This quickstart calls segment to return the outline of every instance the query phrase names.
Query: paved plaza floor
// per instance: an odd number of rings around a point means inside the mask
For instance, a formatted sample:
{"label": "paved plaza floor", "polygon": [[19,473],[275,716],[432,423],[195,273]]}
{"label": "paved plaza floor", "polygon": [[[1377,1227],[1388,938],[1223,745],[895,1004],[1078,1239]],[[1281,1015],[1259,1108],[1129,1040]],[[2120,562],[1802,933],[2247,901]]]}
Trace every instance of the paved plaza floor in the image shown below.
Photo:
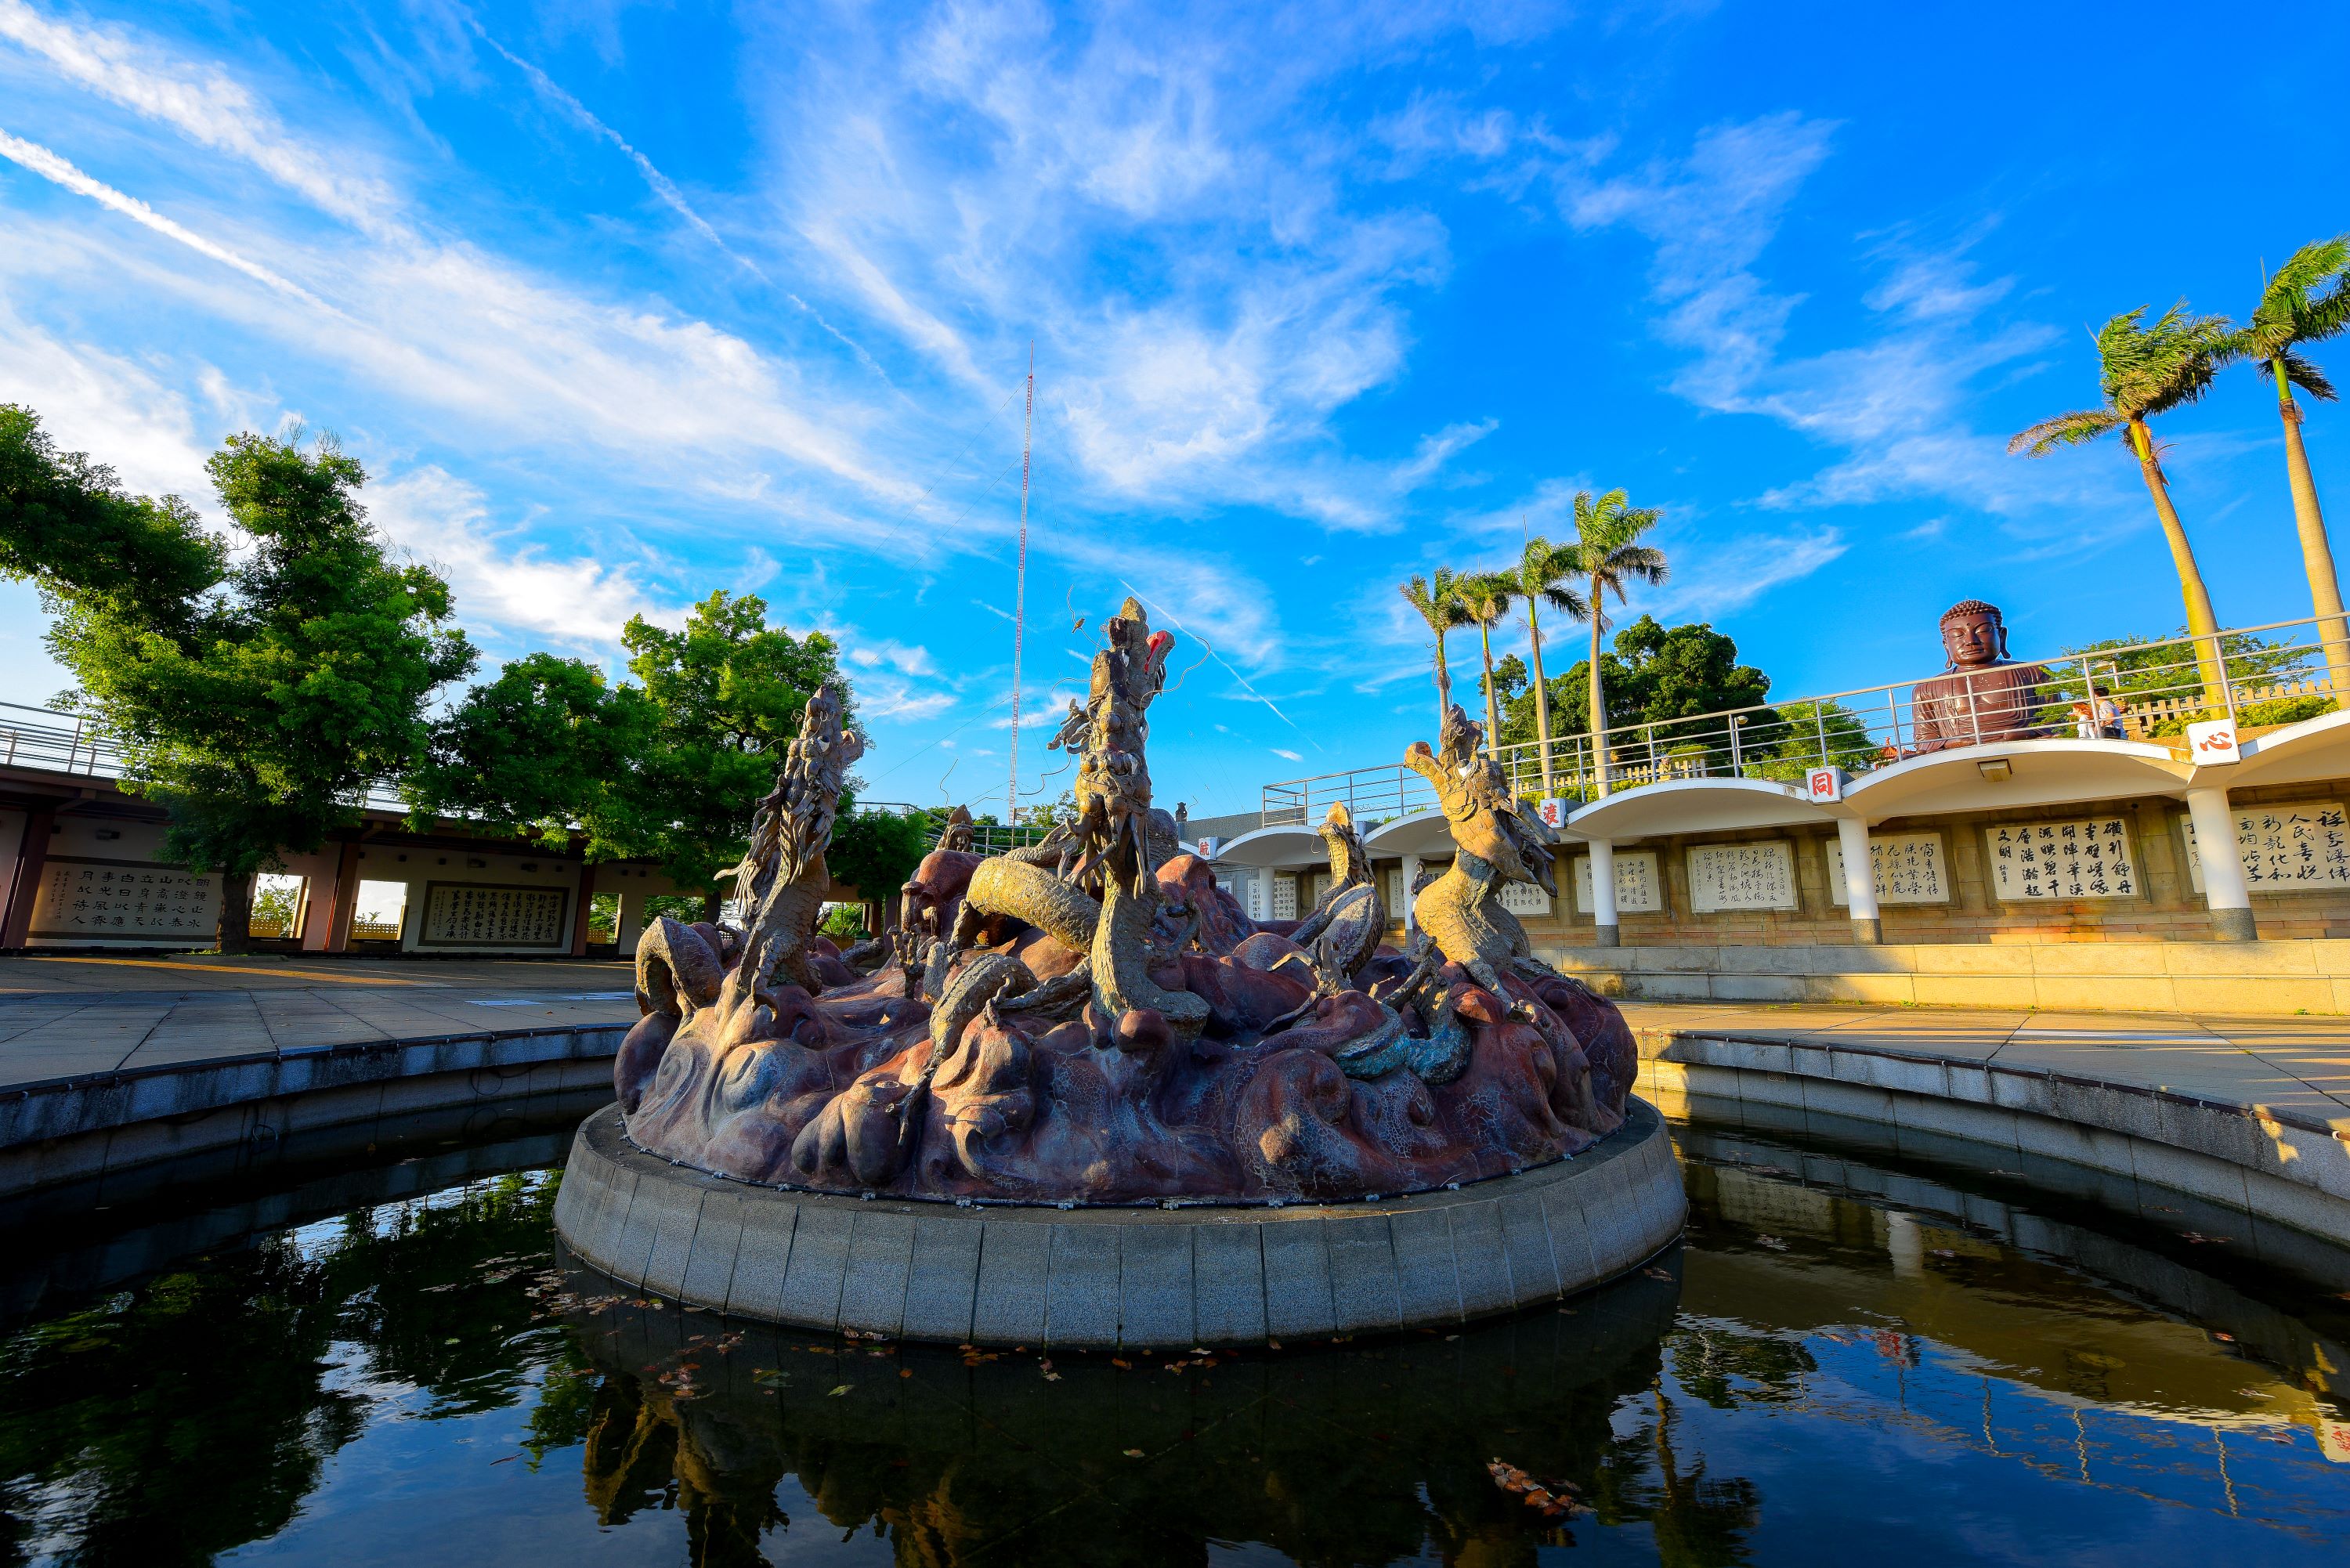
{"label": "paved plaza floor", "polygon": [[316,1047],[523,1029],[630,1022],[636,1018],[632,964],[623,961],[494,960],[419,962],[385,959],[314,959],[273,955],[137,957],[27,956],[0,957],[0,1085]]}
{"label": "paved plaza floor", "polygon": [[[0,1087],[80,1075],[364,1042],[633,1021],[632,966],[626,961],[415,961],[261,955],[225,958],[189,955],[165,958],[13,956],[0,960]],[[1785,1042],[1830,1039],[1912,1054],[1976,1060],[2304,1112],[2350,1132],[2350,1026],[2338,1020],[1779,1004],[1632,1002],[1623,1010],[1649,1051],[1672,1033],[1726,1034]]]}
{"label": "paved plaza floor", "polygon": [[1789,1043],[1835,1044],[1978,1062],[2197,1096],[2205,1099],[2301,1111],[2350,1135],[2350,1025],[2340,1019],[2235,1018],[2204,1015],[1780,1004],[1632,1002],[1621,1004],[1647,1054],[1673,1033],[1722,1035]]}

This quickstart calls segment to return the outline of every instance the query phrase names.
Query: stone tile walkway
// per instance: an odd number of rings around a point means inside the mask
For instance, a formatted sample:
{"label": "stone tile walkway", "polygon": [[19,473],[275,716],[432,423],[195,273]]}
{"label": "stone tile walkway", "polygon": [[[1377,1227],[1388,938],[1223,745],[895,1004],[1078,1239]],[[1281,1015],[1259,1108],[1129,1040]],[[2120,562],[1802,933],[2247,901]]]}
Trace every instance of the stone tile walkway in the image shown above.
{"label": "stone tile walkway", "polygon": [[624,962],[309,959],[258,955],[216,960],[192,955],[171,960],[18,956],[0,958],[0,1088],[95,1073],[276,1054],[290,1049],[634,1021],[632,965]]}
{"label": "stone tile walkway", "polygon": [[[485,960],[435,962],[259,955],[218,960],[193,955],[171,959],[0,957],[0,1088],[73,1075],[365,1042],[630,1022],[637,1016],[629,962]],[[1854,1045],[2047,1071],[2242,1104],[2290,1108],[2350,1131],[2350,1024],[2335,1020],[1784,1004],[1625,1002],[1624,1012],[1650,1054],[1676,1033],[1794,1042],[1829,1037]]]}
{"label": "stone tile walkway", "polygon": [[2182,1014],[1954,1010],[1790,1004],[1626,1002],[1620,1005],[1648,1055],[1677,1035],[1712,1035],[1786,1043],[1833,1044],[2060,1073],[2111,1083],[2299,1113],[2350,1133],[2350,1025],[2338,1019],[2248,1019]]}

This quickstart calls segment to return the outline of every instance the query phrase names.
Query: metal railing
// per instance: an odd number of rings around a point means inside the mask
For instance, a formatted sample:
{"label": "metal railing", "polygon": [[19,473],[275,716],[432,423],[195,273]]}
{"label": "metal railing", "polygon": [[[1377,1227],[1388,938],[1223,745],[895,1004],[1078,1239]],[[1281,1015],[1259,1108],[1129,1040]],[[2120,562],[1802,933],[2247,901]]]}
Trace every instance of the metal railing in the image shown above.
{"label": "metal railing", "polygon": [[[1800,783],[1814,767],[1836,766],[1857,775],[1920,753],[2031,737],[2140,741],[2164,739],[2200,718],[2223,718],[2250,728],[2307,717],[2350,695],[2350,647],[2323,640],[2321,621],[2303,619],[2229,629],[2203,638],[2175,637],[1962,671],[1940,671],[1895,682],[1676,718],[1628,722],[1605,731],[1606,789],[1614,793],[1687,778],[1743,778]],[[1263,826],[1317,823],[1333,804],[1344,803],[1360,824],[1435,807],[1435,793],[1419,774],[1399,763],[1265,784],[1260,816]],[[1583,802],[1604,793],[1593,736],[1576,733],[1552,737],[1547,770],[1537,742],[1516,742],[1492,751],[1518,797]],[[2043,676],[2031,682],[2013,673],[2037,665]]]}
{"label": "metal railing", "polygon": [[[0,763],[86,777],[118,780],[123,775],[125,756],[120,745],[106,737],[87,718],[65,711],[0,701]],[[378,782],[350,803],[366,808],[405,813],[409,806],[394,786]]]}

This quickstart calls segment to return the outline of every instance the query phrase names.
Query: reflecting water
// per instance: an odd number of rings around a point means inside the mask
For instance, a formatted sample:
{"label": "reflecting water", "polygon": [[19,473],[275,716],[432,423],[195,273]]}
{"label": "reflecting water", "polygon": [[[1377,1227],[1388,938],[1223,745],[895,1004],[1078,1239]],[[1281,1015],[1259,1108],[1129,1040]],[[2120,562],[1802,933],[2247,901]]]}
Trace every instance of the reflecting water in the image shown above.
{"label": "reflecting water", "polygon": [[0,1501],[11,1561],[160,1563],[242,1558],[344,1563],[2009,1563],[2340,1562],[2350,1515],[2349,1283],[2267,1277],[2203,1242],[2042,1205],[1935,1173],[1698,1128],[1679,1129],[1693,1212],[1688,1245],[1607,1292],[1459,1334],[1232,1355],[983,1355],[782,1334],[625,1294],[556,1255],[548,1222],[556,1172],[478,1173],[484,1162],[546,1158],[529,1136],[432,1155],[454,1184],[418,1195],[415,1158],[341,1177],[342,1210],[71,1301],[59,1282],[108,1249],[93,1237],[27,1267],[52,1285],[0,1346]]}

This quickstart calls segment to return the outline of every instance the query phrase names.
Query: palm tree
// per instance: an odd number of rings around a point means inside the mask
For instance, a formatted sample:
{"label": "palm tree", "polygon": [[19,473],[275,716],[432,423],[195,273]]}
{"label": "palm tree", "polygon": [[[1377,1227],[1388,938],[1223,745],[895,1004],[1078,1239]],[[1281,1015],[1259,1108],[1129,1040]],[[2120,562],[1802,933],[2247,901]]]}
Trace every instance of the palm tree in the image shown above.
{"label": "palm tree", "polygon": [[1435,635],[1434,667],[1440,699],[1439,735],[1442,732],[1442,722],[1451,706],[1451,685],[1445,639],[1449,631],[1470,624],[1459,596],[1463,576],[1447,567],[1437,567],[1430,578],[1415,575],[1399,589],[1419,614]]}
{"label": "palm tree", "polygon": [[1488,720],[1486,742],[1489,753],[1500,745],[1500,722],[1490,639],[1492,628],[1508,617],[1516,590],[1515,576],[1507,572],[1471,575],[1461,582],[1458,597],[1467,621],[1479,628],[1484,673],[1484,689]]}
{"label": "palm tree", "polygon": [[2148,419],[2198,400],[2208,390],[2219,368],[2237,351],[2230,324],[2224,317],[2196,317],[2181,300],[2148,326],[2141,324],[2147,306],[2112,317],[2095,336],[2105,403],[2098,408],[2067,412],[2036,424],[2012,437],[2008,451],[2041,458],[2061,446],[2083,444],[2118,430],[2138,463],[2180,578],[2189,634],[2197,639],[2197,660],[2207,694],[2223,690],[2218,656],[2216,617],[2187,536],[2173,504],[2147,423]]}
{"label": "palm tree", "polygon": [[1640,537],[1661,520],[1660,509],[1631,507],[1626,491],[1617,487],[1595,500],[1589,492],[1577,493],[1573,503],[1577,540],[1561,550],[1564,572],[1582,577],[1589,586],[1586,612],[1592,632],[1588,694],[1596,784],[1600,794],[1608,793],[1603,682],[1601,671],[1602,635],[1610,623],[1603,611],[1607,595],[1612,589],[1620,604],[1626,603],[1627,583],[1661,584],[1668,578],[1668,563],[1660,549],[1639,542]]}
{"label": "palm tree", "polygon": [[1570,569],[1568,553],[1552,545],[1545,537],[1534,536],[1524,543],[1514,585],[1524,601],[1531,642],[1531,657],[1541,778],[1545,791],[1552,787],[1553,774],[1548,694],[1544,666],[1538,609],[1544,603],[1575,621],[1588,616],[1587,603],[1564,582]]}
{"label": "palm tree", "polygon": [[2345,621],[2339,583],[2301,430],[2303,416],[2291,390],[2295,385],[2320,400],[2334,400],[2336,392],[2323,373],[2297,352],[2300,346],[2350,331],[2350,234],[2303,245],[2268,281],[2249,326],[2238,336],[2235,348],[2274,380],[2284,432],[2288,473],[2297,527],[2332,689],[2338,699],[2350,699],[2350,621]]}

